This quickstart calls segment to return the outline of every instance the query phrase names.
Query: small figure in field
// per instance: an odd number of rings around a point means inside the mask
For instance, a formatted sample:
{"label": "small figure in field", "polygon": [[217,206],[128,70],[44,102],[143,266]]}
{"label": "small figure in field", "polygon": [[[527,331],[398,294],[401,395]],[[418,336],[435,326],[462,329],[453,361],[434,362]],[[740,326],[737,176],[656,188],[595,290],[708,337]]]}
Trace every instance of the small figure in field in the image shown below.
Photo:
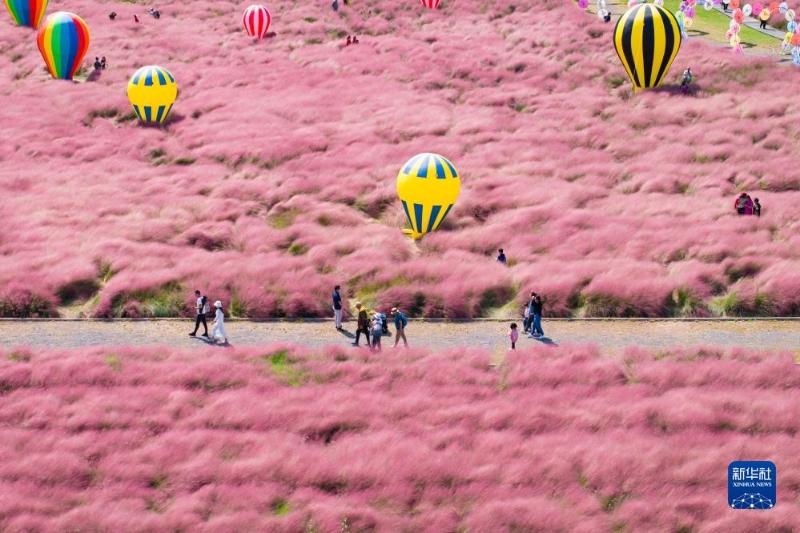
{"label": "small figure in field", "polygon": [[134,14],[133,17],[136,24],[137,22],[138,24],[139,20],[138,16]]}
{"label": "small figure in field", "polygon": [[690,68],[687,67],[683,74],[683,82],[687,85],[692,81],[693,75]]}
{"label": "small figure in field", "polygon": [[541,319],[543,308],[543,303],[540,295],[536,294],[532,302],[532,306],[531,313],[533,317],[533,320],[531,328],[531,333],[530,337],[535,338],[545,337],[541,324]]}
{"label": "small figure in field", "polygon": [[610,12],[607,11],[604,17],[604,21],[607,23],[611,21],[611,16]]}
{"label": "small figure in field", "polygon": [[95,70],[100,70],[102,67],[99,57],[96,57],[93,65]]}
{"label": "small figure in field", "polygon": [[359,39],[358,41],[357,36],[353,36],[352,44],[353,42],[353,44],[357,44],[359,43]]}
{"label": "small figure in field", "polygon": [[750,196],[746,192],[742,192],[735,202],[735,207],[737,214],[742,215],[753,215],[754,204]]}
{"label": "small figure in field", "polygon": [[728,8],[729,2],[721,2],[722,7],[724,12],[727,12],[728,10]]}
{"label": "small figure in field", "polygon": [[510,326],[510,330],[509,335],[511,343],[511,350],[515,349],[516,342],[518,341],[519,334],[517,330],[517,324],[513,322]]}
{"label": "small figure in field", "polygon": [[107,61],[105,56],[103,56],[100,61],[101,67],[102,69],[106,69],[108,65],[107,62]]}
{"label": "small figure in field", "polygon": [[215,318],[213,323],[212,332],[212,336],[215,340],[219,339],[223,339],[224,344],[228,344],[228,340],[226,331],[224,325],[224,313],[222,309],[222,304],[220,300],[215,302],[216,311]]}
{"label": "small figure in field", "polygon": [[359,346],[359,340],[361,333],[364,333],[367,346],[370,346],[370,324],[366,309],[361,302],[356,302],[355,306],[358,311],[357,322],[357,327],[355,340],[352,344],[355,346]]}
{"label": "small figure in field", "polygon": [[349,46],[351,43],[351,37],[349,36],[347,36],[346,42],[346,46]]}
{"label": "small figure in field", "polygon": [[335,317],[335,326],[336,330],[342,330],[342,300],[340,294],[340,285],[336,285],[332,295],[334,315]]}
{"label": "small figure in field", "polygon": [[504,265],[508,264],[507,263],[507,259],[505,254],[504,253],[503,249],[499,249],[499,255],[496,257],[496,261]]}
{"label": "small figure in field", "polygon": [[110,20],[114,21],[117,15],[116,12],[112,12],[114,11],[110,12],[108,16]]}
{"label": "small figure in field", "polygon": [[382,347],[381,343],[383,331],[383,320],[380,313],[374,313],[372,316],[372,325],[371,323],[372,331],[372,351],[380,353],[382,351]]}
{"label": "small figure in field", "polygon": [[195,290],[196,306],[196,317],[195,328],[193,332],[188,335],[194,337],[195,337],[201,323],[204,328],[204,332],[201,336],[209,338],[206,320],[206,314],[209,310],[208,300],[206,296],[201,296],[200,290]]}
{"label": "small figure in field", "polygon": [[338,12],[339,6],[338,0],[334,0],[332,3],[332,9],[337,12]]}
{"label": "small figure in field", "polygon": [[760,22],[760,28],[763,29],[767,29],[767,24],[771,15],[771,13],[769,9],[762,9],[762,11],[759,16]]}
{"label": "small figure in field", "polygon": [[400,339],[402,338],[404,343],[404,347],[408,347],[408,343],[406,338],[405,331],[404,331],[408,321],[405,315],[401,312],[399,308],[393,308],[391,311],[391,316],[394,317],[394,323],[397,331],[395,341],[393,348],[397,347]]}
{"label": "small figure in field", "polygon": [[156,19],[159,19],[160,17],[160,12],[157,10],[153,8],[148,9],[148,13]]}
{"label": "small figure in field", "polygon": [[754,202],[753,209],[753,214],[759,217],[760,217],[761,213],[761,206],[760,202],[758,198],[755,198],[753,202]]}

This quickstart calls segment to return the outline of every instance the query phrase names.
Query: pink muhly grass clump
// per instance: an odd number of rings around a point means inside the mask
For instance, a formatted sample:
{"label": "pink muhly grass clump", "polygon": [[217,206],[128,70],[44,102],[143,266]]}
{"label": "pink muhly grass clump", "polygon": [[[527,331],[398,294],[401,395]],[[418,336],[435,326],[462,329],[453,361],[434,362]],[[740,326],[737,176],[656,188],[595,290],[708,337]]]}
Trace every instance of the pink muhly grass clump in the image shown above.
{"label": "pink muhly grass clump", "polygon": [[[5,403],[0,422],[5,428],[0,450],[7,459],[0,468],[1,493],[0,506],[5,527],[73,528],[150,529],[214,527],[238,529],[250,525],[286,532],[309,527],[425,528],[434,523],[444,528],[545,527],[551,530],[587,531],[617,527],[652,530],[680,526],[704,528],[726,523],[729,510],[710,495],[723,491],[724,471],[731,460],[762,455],[779,464],[780,501],[791,501],[800,473],[791,460],[799,451],[792,437],[797,431],[793,356],[736,350],[676,349],[656,353],[633,348],[610,358],[589,347],[534,348],[510,353],[499,368],[489,368],[490,354],[480,350],[453,349],[435,353],[414,349],[367,359],[335,347],[318,351],[288,345],[248,349],[183,351],[144,348],[68,350],[5,350],[0,361],[0,385]],[[774,527],[798,527],[794,514],[770,514]]]}
{"label": "pink muhly grass clump", "polygon": [[[46,77],[27,30],[10,26],[1,42],[14,59],[0,68],[10,83],[1,115],[0,182],[10,194],[0,211],[5,234],[0,242],[0,316],[53,316],[80,312],[101,317],[191,314],[190,291],[199,286],[224,302],[235,301],[237,314],[254,317],[323,316],[332,284],[341,283],[352,296],[387,306],[399,304],[429,317],[473,317],[506,313],[526,298],[530,282],[549,298],[550,315],[640,315],[797,314],[800,290],[793,278],[798,256],[797,215],[800,184],[792,173],[798,141],[786,134],[798,120],[785,67],[760,58],[734,57],[697,40],[685,42],[662,90],[633,94],[610,43],[613,28],[571,5],[549,1],[535,9],[502,3],[488,9],[473,0],[431,12],[381,3],[346,20],[325,9],[310,16],[302,6],[288,6],[273,21],[276,37],[257,42],[244,36],[238,7],[211,2],[201,10],[186,2],[172,3],[159,20],[129,21],[136,9],[120,6],[113,24],[95,0],[80,0],[69,8],[84,17],[92,30],[92,53],[108,56],[111,66],[92,81],[64,85]],[[395,191],[395,178],[404,161],[425,150],[450,157],[462,176],[462,195],[440,230],[413,243],[399,231],[407,224]],[[139,127],[122,88],[137,67],[153,62],[171,69],[181,92],[165,128]],[[733,199],[743,189],[762,199],[762,218],[734,216]],[[697,93],[685,98],[673,90],[684,64],[695,70]],[[760,264],[760,271],[730,277],[727,262]],[[341,31],[364,36],[359,46],[342,47]],[[490,264],[500,246],[509,254],[509,269]],[[724,305],[715,298],[735,293],[741,305]],[[470,29],[466,34],[449,31],[454,19]],[[618,282],[633,274],[638,286]]]}

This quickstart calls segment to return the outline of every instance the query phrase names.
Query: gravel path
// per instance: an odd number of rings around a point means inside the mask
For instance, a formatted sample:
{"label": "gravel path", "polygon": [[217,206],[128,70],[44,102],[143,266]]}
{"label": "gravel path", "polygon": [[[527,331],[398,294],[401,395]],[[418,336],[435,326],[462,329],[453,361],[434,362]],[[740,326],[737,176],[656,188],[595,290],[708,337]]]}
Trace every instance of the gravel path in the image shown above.
{"label": "gravel path", "polygon": [[[518,348],[545,342],[554,346],[573,344],[595,344],[608,355],[628,346],[655,348],[709,346],[728,348],[738,347],[765,350],[788,350],[800,356],[800,320],[707,320],[697,321],[663,320],[544,320],[543,326],[548,337],[543,341],[521,337]],[[73,320],[0,320],[0,345],[7,347],[26,346],[56,348],[74,348],[86,346],[165,346],[190,349],[205,344],[202,339],[188,337],[194,324],[188,320],[99,321]],[[232,344],[236,346],[262,345],[277,342],[294,342],[311,346],[320,346],[333,344],[348,345],[352,340],[353,322],[345,323],[346,333],[335,332],[332,322],[257,322],[232,320],[225,323]],[[508,321],[444,322],[410,321],[407,334],[411,346],[438,349],[460,346],[478,347],[493,351],[503,350],[508,347]],[[392,339],[384,337],[383,346],[391,346]]]}

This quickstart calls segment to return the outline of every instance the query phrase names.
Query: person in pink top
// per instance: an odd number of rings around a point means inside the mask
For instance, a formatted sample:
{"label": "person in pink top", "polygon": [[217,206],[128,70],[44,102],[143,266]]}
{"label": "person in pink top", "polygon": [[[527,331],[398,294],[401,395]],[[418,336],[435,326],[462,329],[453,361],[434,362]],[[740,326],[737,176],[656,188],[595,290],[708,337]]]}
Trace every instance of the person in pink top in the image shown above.
{"label": "person in pink top", "polygon": [[515,349],[515,345],[518,340],[518,336],[519,336],[517,329],[517,325],[516,323],[512,323],[510,327],[509,338],[510,336],[511,345],[511,349]]}

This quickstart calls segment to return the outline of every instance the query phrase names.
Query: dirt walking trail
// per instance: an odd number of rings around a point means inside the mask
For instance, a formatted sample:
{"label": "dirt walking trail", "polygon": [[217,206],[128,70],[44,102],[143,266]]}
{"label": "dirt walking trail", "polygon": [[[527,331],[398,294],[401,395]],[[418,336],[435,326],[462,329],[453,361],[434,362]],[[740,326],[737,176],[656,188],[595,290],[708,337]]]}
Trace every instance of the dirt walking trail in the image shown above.
{"label": "dirt walking trail", "polygon": [[[800,320],[544,320],[543,327],[547,337],[541,341],[521,336],[518,348],[544,343],[554,347],[571,344],[597,345],[603,353],[611,354],[629,346],[659,349],[665,348],[706,346],[728,349],[737,347],[761,350],[787,350],[800,357]],[[119,320],[109,321],[87,320],[0,320],[0,345],[7,347],[76,348],[90,346],[160,346],[191,349],[207,345],[206,340],[187,336],[194,326],[191,320],[168,319],[164,320]],[[252,346],[289,342],[311,346],[338,345],[349,346],[353,339],[354,322],[345,323],[345,332],[336,332],[332,322],[260,322],[231,320],[225,322],[232,346]],[[443,322],[411,321],[406,329],[410,345],[438,350],[450,347],[478,347],[494,352],[508,347],[508,321]],[[391,348],[392,338],[384,335],[383,346]]]}

